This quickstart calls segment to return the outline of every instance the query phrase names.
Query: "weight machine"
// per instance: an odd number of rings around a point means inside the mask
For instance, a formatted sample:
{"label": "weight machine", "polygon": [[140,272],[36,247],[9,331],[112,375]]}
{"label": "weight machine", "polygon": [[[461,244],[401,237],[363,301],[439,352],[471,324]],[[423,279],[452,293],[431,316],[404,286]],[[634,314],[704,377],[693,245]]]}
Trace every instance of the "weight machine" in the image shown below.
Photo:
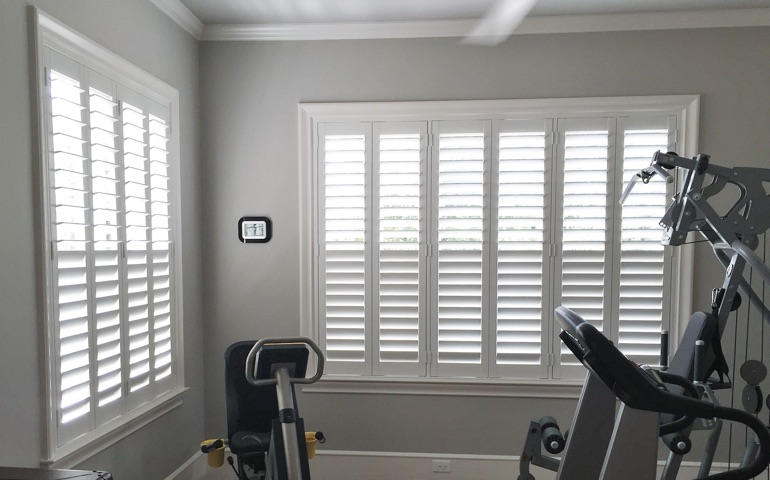
{"label": "weight machine", "polygon": [[[731,388],[727,365],[722,354],[720,341],[730,314],[741,305],[743,295],[769,320],[770,311],[743,275],[747,264],[759,272],[765,283],[770,284],[770,270],[754,251],[758,244],[758,237],[770,227],[770,198],[762,183],[770,181],[770,169],[752,168],[727,168],[712,164],[708,155],[699,155],[690,159],[671,153],[656,152],[650,165],[632,178],[619,200],[623,203],[639,179],[646,184],[657,174],[670,184],[679,177],[681,186],[660,223],[664,230],[662,245],[679,246],[685,243],[690,232],[699,232],[711,245],[716,257],[725,268],[725,277],[721,286],[713,290],[711,312],[696,312],[690,319],[681,344],[669,366],[667,348],[662,348],[661,371],[653,373],[669,395],[706,401],[714,408],[720,409],[712,390]],[[661,480],[675,480],[683,456],[691,450],[690,434],[693,429],[710,430],[698,478],[751,478],[742,474],[764,454],[759,437],[750,442],[738,473],[728,477],[708,476],[722,427],[722,419],[674,412],[669,408],[656,411],[658,415],[637,411],[626,402],[615,416],[615,393],[605,379],[588,365],[589,370],[567,440],[555,441],[561,438],[558,425],[550,416],[531,422],[521,458],[519,480],[535,480],[529,472],[530,463],[555,471],[559,480],[583,480],[600,478],[651,479],[655,477],[657,438],[662,438],[670,452]],[[764,378],[759,367],[753,364],[744,377],[749,384],[743,395],[747,410],[756,413],[761,406],[761,392],[757,384]],[[729,185],[736,186],[739,196],[724,214],[719,214],[709,202]],[[563,453],[561,460],[541,453],[541,442],[550,454]],[[566,314],[557,310],[560,322]],[[662,345],[669,345],[666,334]]]}

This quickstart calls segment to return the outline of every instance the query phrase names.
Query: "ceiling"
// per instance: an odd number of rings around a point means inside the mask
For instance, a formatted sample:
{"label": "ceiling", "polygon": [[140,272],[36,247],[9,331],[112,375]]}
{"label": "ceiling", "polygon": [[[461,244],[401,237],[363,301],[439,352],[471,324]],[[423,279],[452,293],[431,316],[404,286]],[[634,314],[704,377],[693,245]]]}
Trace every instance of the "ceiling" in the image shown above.
{"label": "ceiling", "polygon": [[494,6],[508,5],[535,3],[533,7],[513,32],[524,34],[721,27],[770,26],[770,0],[517,0],[405,0],[149,0],[177,23],[200,40],[307,40],[434,37],[465,37],[485,18],[494,18]]}
{"label": "ceiling", "polygon": [[[374,22],[439,21],[469,19],[481,19],[497,0],[180,0],[193,14],[205,24],[284,24]],[[684,12],[764,8],[770,8],[770,0],[539,0],[529,14],[534,17],[615,14]]]}

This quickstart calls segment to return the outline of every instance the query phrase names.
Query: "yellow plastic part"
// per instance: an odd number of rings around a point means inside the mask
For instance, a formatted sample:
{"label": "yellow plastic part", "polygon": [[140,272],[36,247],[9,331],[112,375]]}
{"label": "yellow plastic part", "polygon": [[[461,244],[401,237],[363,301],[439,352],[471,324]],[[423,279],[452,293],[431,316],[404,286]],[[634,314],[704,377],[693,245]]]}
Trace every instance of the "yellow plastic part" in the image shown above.
{"label": "yellow plastic part", "polygon": [[[217,468],[222,466],[224,462],[224,456],[225,444],[224,440],[222,446],[213,450],[209,451],[207,455],[207,461],[208,465],[214,468]],[[201,447],[204,447],[210,445],[218,440],[223,440],[221,439],[208,439],[201,442]]]}
{"label": "yellow plastic part", "polygon": [[317,432],[305,432],[305,438],[307,453],[307,458],[312,459],[316,453],[316,449],[318,441],[315,436]]}

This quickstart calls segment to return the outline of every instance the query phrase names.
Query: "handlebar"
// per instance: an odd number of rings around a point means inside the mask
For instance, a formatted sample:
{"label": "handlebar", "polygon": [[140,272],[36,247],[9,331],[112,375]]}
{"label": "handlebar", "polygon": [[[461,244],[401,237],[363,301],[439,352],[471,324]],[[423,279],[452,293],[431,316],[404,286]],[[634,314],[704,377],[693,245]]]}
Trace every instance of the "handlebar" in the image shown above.
{"label": "handlebar", "polygon": [[247,381],[254,386],[265,386],[276,385],[278,381],[277,378],[258,379],[256,375],[258,360],[258,355],[265,345],[282,344],[304,344],[310,347],[315,353],[317,357],[317,362],[316,371],[313,376],[304,378],[290,378],[289,381],[294,384],[311,384],[316,382],[321,379],[324,369],[324,357],[320,348],[312,339],[305,337],[272,337],[259,340],[252,348],[249,352],[246,359],[245,373]]}

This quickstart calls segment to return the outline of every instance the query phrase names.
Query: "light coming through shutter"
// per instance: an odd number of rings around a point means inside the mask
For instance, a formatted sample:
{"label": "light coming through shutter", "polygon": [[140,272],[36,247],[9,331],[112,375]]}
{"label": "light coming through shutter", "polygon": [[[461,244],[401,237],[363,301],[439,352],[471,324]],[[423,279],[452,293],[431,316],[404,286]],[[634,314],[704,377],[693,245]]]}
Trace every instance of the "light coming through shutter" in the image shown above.
{"label": "light coming through shutter", "polygon": [[[172,281],[171,277],[172,261],[170,218],[169,135],[169,126],[164,117],[150,113],[148,122],[149,130],[149,167],[151,198],[150,208],[152,289],[153,319],[152,381],[157,382],[169,378],[172,373],[172,327],[171,323],[172,309]],[[166,111],[156,106],[157,113],[167,115]]]}
{"label": "light coming through shutter", "polygon": [[[517,123],[505,123],[499,137],[499,158],[497,220],[497,291],[496,365],[542,365],[544,354],[543,333],[544,269],[545,218],[546,148],[546,133],[540,120],[540,131],[516,131],[525,126]],[[537,375],[544,376],[544,370],[539,369]],[[514,374],[522,374],[519,368]]]}
{"label": "light coming through shutter", "polygon": [[[74,439],[82,446],[135,420],[131,415],[140,406],[147,419],[158,413],[157,407],[181,394],[176,362],[182,359],[176,347],[177,335],[174,302],[178,285],[173,264],[173,219],[171,174],[178,144],[171,125],[179,92],[82,39],[82,43],[71,44],[57,33],[42,36],[40,97],[43,201],[46,279],[47,369],[51,397],[48,401],[49,460],[57,458],[64,447],[67,455],[81,447],[71,446]],[[106,63],[91,61],[98,57]]]}
{"label": "light coming through shutter", "polygon": [[[122,372],[123,350],[121,339],[121,307],[120,296],[121,247],[119,227],[120,222],[117,145],[118,125],[116,101],[111,93],[91,87],[89,98],[91,137],[91,172],[93,179],[93,193],[92,198],[94,234],[94,275],[97,358],[97,404],[100,410],[122,398],[123,379]],[[100,423],[114,416],[108,413]]]}
{"label": "light coming through shutter", "polygon": [[422,183],[421,179],[423,134],[418,133],[382,134],[378,136],[378,207],[379,255],[377,265],[379,275],[378,280],[378,338],[379,362],[388,363],[411,364],[412,368],[401,367],[391,370],[385,365],[374,367],[381,372],[414,372],[424,369],[424,360],[421,356],[421,314],[421,302],[420,271],[421,259],[421,213]]}
{"label": "light coming through shutter", "polygon": [[323,293],[322,301],[325,319],[325,351],[331,372],[335,371],[335,362],[352,362],[363,364],[366,360],[366,314],[365,310],[366,294],[365,270],[366,260],[366,206],[365,183],[366,138],[364,134],[342,135],[327,134],[323,138],[323,201],[322,222]]}
{"label": "light coming through shutter", "polygon": [[[484,173],[486,148],[488,136],[480,122],[472,129],[463,130],[463,124],[439,123],[440,132],[438,136],[437,249],[437,310],[437,362],[440,373],[442,364],[456,364],[455,367],[444,368],[443,371],[474,375],[482,374],[484,366],[484,333],[482,324],[483,286],[483,244],[485,177]],[[462,368],[462,365],[473,365],[469,368]]]}
{"label": "light coming through shutter", "polygon": [[[58,328],[59,390],[59,421],[65,425],[79,419],[87,424],[89,418],[84,416],[91,412],[90,395],[91,388],[89,319],[91,294],[89,283],[92,273],[90,261],[92,250],[90,242],[90,188],[88,164],[86,160],[86,132],[84,126],[85,92],[79,81],[55,70],[50,70],[50,105],[52,142],[51,185],[54,262],[54,272],[56,292],[55,308]],[[66,428],[60,434],[59,442],[63,443],[78,433],[79,427],[74,427],[75,433]]]}
{"label": "light coming through shutter", "polygon": [[[561,289],[561,304],[578,312],[583,318],[602,330],[604,326],[606,307],[608,271],[606,262],[610,257],[607,252],[608,208],[608,130],[594,130],[572,129],[568,127],[564,133],[563,158]],[[578,363],[573,355],[561,344],[561,365]]]}
{"label": "light coming through shutter", "polygon": [[[639,363],[656,365],[659,361],[660,336],[664,315],[663,307],[666,294],[664,290],[664,248],[661,244],[661,231],[659,222],[665,212],[667,198],[666,183],[658,177],[646,185],[639,185],[624,202],[621,214],[622,228],[620,252],[620,275],[618,345],[622,352]],[[668,129],[625,129],[624,134],[623,176],[624,186],[638,172],[649,165],[654,152],[668,150]]]}
{"label": "light coming through shutter", "polygon": [[129,396],[140,398],[137,392],[148,386],[150,381],[150,323],[151,319],[149,281],[148,228],[149,210],[149,191],[147,169],[148,156],[147,115],[140,106],[124,101],[122,107],[124,157],[124,178],[126,221],[126,236],[128,336],[128,359],[129,363],[128,380]]}

